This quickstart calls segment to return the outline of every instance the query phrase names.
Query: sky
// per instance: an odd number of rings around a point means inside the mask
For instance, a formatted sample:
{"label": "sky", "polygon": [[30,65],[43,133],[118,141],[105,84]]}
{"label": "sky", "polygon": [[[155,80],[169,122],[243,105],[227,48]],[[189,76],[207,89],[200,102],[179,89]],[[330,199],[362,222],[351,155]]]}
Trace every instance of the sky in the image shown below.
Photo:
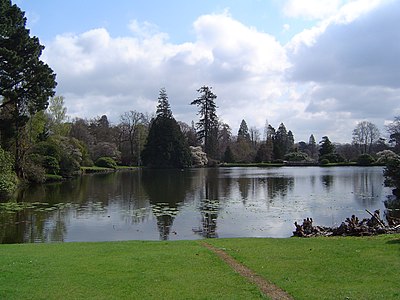
{"label": "sky", "polygon": [[57,95],[64,96],[69,117],[93,118],[104,114],[116,125],[123,113],[132,110],[151,114],[155,112],[160,88],[166,89],[173,114],[177,120],[189,123],[198,121],[197,108],[189,104],[199,96],[198,88],[209,85],[216,96],[217,113],[221,121],[229,124],[235,136],[243,118],[249,127],[258,128],[262,135],[266,121],[277,129],[282,121],[293,133],[296,141],[307,141],[312,133],[318,142],[324,136],[328,136],[331,141],[341,143],[351,142],[352,132],[358,122],[368,121],[377,125],[385,137],[385,125],[400,114],[400,33],[398,29],[400,17],[400,1],[392,0],[194,0],[128,0],[110,1],[12,0],[27,14],[27,26],[45,48],[41,57],[57,74]]}

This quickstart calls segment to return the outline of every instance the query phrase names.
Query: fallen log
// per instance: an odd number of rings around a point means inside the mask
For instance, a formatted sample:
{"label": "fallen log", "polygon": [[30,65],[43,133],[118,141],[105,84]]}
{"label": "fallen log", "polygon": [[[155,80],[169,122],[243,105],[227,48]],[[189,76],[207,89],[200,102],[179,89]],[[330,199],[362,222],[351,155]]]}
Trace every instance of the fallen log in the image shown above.
{"label": "fallen log", "polygon": [[293,231],[293,236],[302,237],[329,236],[365,236],[390,233],[400,233],[400,224],[385,225],[384,221],[380,217],[380,213],[378,209],[372,214],[369,210],[365,210],[371,215],[371,219],[364,219],[360,221],[355,215],[353,215],[345,220],[339,227],[333,227],[313,226],[313,222],[312,218],[306,218],[301,225],[296,222],[294,223],[295,227],[295,231]]}

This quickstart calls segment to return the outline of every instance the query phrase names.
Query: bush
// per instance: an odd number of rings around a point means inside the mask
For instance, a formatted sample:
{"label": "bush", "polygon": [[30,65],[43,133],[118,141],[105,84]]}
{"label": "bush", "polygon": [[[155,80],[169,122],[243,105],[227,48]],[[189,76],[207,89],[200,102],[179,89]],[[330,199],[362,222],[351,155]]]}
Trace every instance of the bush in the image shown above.
{"label": "bush", "polygon": [[46,173],[55,175],[59,173],[60,169],[59,163],[55,157],[51,156],[45,156],[44,158],[43,156],[42,166],[46,169]]}
{"label": "bush", "polygon": [[328,159],[322,159],[320,162],[321,165],[328,165],[330,163]]}
{"label": "bush", "polygon": [[115,169],[117,166],[117,165],[114,159],[110,157],[101,157],[99,158],[98,158],[95,164],[96,166],[100,167],[111,168]]}
{"label": "bush", "polygon": [[0,197],[5,197],[9,196],[13,193],[17,186],[17,182],[18,182],[16,174],[13,169],[13,160],[11,154],[5,151],[0,147],[0,171],[1,169],[0,176]]}
{"label": "bush", "polygon": [[309,160],[309,158],[307,154],[302,152],[292,152],[287,154],[286,154],[284,158],[288,161],[305,161]]}
{"label": "bush", "polygon": [[398,189],[400,188],[400,157],[395,158],[388,161],[384,170],[385,181],[385,185],[391,187]]}
{"label": "bush", "polygon": [[371,155],[367,154],[363,154],[359,156],[357,160],[357,164],[363,166],[367,166],[372,164],[376,161],[374,159]]}
{"label": "bush", "polygon": [[26,161],[23,165],[23,172],[26,180],[30,182],[39,183],[41,183],[45,182],[46,178],[46,172],[44,168],[40,165],[33,163],[35,162],[30,161]]}
{"label": "bush", "polygon": [[383,164],[387,164],[390,160],[395,159],[399,156],[394,152],[390,150],[384,150],[377,153],[376,154],[377,158],[376,162],[379,163]]}
{"label": "bush", "polygon": [[320,162],[321,164],[323,160],[328,160],[330,164],[331,163],[337,163],[344,162],[344,158],[340,155],[336,153],[328,153],[330,154],[326,154],[320,157]]}

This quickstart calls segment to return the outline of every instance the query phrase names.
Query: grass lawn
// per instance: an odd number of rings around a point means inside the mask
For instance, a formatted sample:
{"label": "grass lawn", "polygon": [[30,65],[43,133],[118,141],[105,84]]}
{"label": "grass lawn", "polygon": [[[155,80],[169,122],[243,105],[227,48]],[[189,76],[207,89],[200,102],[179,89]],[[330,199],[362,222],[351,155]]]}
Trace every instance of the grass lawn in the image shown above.
{"label": "grass lawn", "polygon": [[223,249],[232,256],[258,274],[279,286],[297,299],[400,299],[400,235],[383,235],[385,236],[355,238],[351,237],[342,238],[338,237],[302,239],[298,238],[282,239],[219,239],[208,241],[213,245]]}
{"label": "grass lawn", "polygon": [[[258,289],[233,271],[211,251],[202,246],[202,241],[180,241],[168,242],[131,241],[127,242],[0,245],[0,299],[258,299],[263,298]],[[296,299],[400,299],[400,235],[367,238],[253,239],[212,239],[207,242],[221,248],[260,275],[287,291]]]}
{"label": "grass lawn", "polygon": [[44,244],[0,245],[0,299],[261,299],[262,295],[257,288],[235,273],[222,261],[216,256],[197,242],[183,241],[173,242],[134,242]]}

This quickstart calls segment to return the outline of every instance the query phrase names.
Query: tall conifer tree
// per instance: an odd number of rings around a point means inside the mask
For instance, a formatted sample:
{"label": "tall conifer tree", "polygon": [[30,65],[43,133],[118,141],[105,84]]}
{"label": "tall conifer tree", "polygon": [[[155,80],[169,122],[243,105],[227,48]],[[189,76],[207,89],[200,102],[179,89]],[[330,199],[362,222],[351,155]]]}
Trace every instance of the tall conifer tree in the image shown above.
{"label": "tall conifer tree", "polygon": [[201,94],[198,98],[191,102],[191,105],[195,105],[199,107],[198,115],[200,116],[200,120],[197,122],[196,126],[198,139],[204,142],[204,150],[210,158],[215,158],[218,154],[218,118],[216,112],[216,108],[215,99],[218,97],[211,91],[211,87],[204,86],[197,90]]}
{"label": "tall conifer tree", "polygon": [[173,117],[165,89],[164,88],[160,90],[160,94],[158,99],[157,114],[155,119],[151,123],[146,145],[142,153],[143,162],[146,166],[156,168],[183,168],[191,165],[191,157],[189,148],[186,140],[177,122]]}

